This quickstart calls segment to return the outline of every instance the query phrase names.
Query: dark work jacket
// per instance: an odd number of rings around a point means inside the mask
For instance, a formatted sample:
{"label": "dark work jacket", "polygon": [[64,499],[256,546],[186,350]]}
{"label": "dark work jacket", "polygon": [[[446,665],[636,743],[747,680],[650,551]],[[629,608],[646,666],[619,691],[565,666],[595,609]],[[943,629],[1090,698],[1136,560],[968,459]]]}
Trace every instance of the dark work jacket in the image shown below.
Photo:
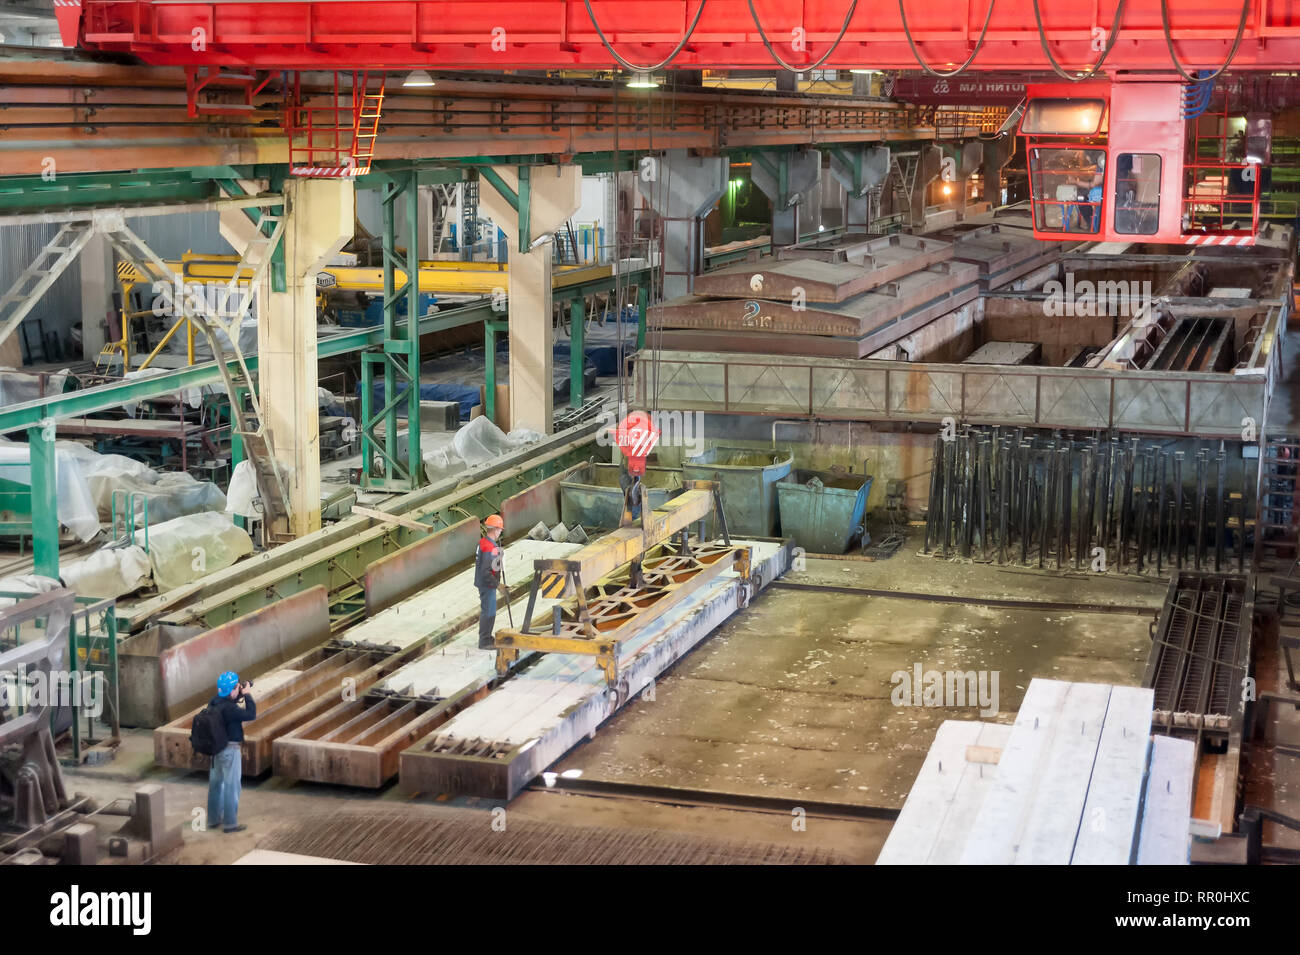
{"label": "dark work jacket", "polygon": [[481,590],[492,590],[498,588],[501,579],[503,551],[501,547],[485,536],[480,539],[476,556],[474,580],[475,586]]}
{"label": "dark work jacket", "polygon": [[243,723],[253,721],[257,715],[255,702],[251,694],[245,693],[241,698],[246,705],[241,706],[229,697],[214,696],[211,702],[218,707],[224,722],[228,742],[244,742]]}

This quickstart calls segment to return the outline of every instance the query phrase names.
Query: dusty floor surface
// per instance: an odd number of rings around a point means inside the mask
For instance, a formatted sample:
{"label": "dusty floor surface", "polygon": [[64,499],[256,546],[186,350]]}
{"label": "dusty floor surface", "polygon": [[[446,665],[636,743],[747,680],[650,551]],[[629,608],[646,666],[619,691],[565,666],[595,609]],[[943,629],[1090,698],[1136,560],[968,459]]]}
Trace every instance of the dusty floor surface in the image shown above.
{"label": "dusty floor surface", "polygon": [[[580,771],[584,778],[897,808],[905,798],[940,721],[979,718],[979,707],[894,706],[895,671],[986,671],[986,691],[997,673],[996,698],[988,698],[987,718],[1010,721],[1032,676],[1132,684],[1140,679],[1149,646],[1148,628],[1166,589],[1162,582],[1115,576],[1056,574],[942,561],[906,550],[889,560],[876,562],[812,560],[784,579],[789,582],[960,596],[1151,608],[1147,614],[988,608],[975,603],[951,603],[773,587],[659,679],[651,699],[637,698],[553,769]],[[405,797],[393,785],[377,793],[267,778],[245,783],[240,820],[250,828],[233,835],[193,831],[194,812],[206,802],[206,776],[152,768],[150,735],[134,732],[114,762],[70,776],[69,788],[105,798],[126,794],[135,779],[163,783],[170,821],[185,825],[186,844],[166,862],[227,863],[253,848],[278,824],[365,799],[436,814],[450,807],[480,809],[487,826],[494,801]],[[872,862],[889,830],[889,822],[809,818],[800,830],[787,814],[680,807],[635,800],[548,792],[525,792],[507,810],[521,818],[580,825],[650,827],[717,838],[831,849],[846,861]]]}

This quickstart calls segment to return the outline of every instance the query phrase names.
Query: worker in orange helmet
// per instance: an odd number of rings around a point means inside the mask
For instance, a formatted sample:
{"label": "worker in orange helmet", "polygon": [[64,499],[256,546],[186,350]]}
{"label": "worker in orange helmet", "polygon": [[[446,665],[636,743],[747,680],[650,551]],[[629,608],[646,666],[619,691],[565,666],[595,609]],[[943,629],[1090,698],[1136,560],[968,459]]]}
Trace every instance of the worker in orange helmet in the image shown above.
{"label": "worker in orange helmet", "polygon": [[483,536],[479,543],[476,556],[474,582],[480,593],[479,644],[480,649],[492,649],[494,645],[493,630],[497,608],[497,587],[504,587],[503,562],[503,551],[498,542],[504,530],[504,522],[498,514],[491,514],[483,522]]}

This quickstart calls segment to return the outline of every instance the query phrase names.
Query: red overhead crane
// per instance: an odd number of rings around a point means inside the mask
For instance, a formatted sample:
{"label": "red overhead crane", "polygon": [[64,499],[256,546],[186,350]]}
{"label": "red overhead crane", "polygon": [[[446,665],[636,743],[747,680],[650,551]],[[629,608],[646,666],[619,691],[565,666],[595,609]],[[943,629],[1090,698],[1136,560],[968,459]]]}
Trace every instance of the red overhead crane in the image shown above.
{"label": "red overhead crane", "polygon": [[[1020,133],[1028,139],[1035,233],[1046,239],[1081,235],[1152,242],[1251,244],[1258,221],[1258,187],[1250,157],[1232,140],[1235,119],[1224,109],[1202,130],[1205,103],[1189,113],[1187,90],[1199,90],[1230,66],[1233,71],[1293,71],[1300,64],[1300,4],[1294,0],[966,0],[965,4],[932,4],[920,0],[54,0],[64,42],[82,49],[132,54],[150,64],[182,65],[208,83],[264,84],[265,71],[601,69],[653,72],[674,67],[914,70],[919,67],[943,84],[969,70],[1052,71],[1067,83],[1030,87]],[[292,138],[304,129],[303,117],[333,116],[323,133],[307,123],[307,148],[297,174],[347,176],[366,169],[380,125],[364,83],[347,87],[350,110],[286,99],[286,126]],[[333,144],[324,158],[313,152],[313,135]]]}
{"label": "red overhead crane", "polygon": [[1187,69],[1216,69],[1231,57],[1234,70],[1293,70],[1300,61],[1300,6],[1289,0],[974,0],[950,5],[904,0],[510,0],[207,0],[54,0],[64,43],[86,49],[134,54],[149,64],[331,70],[429,68],[444,70],[560,69],[765,68],[780,64],[797,70],[863,68],[883,70],[953,69],[970,60],[970,69],[1049,70],[1053,59],[1066,71],[1088,69],[1109,43],[1106,70],[1171,70],[1171,51]]}

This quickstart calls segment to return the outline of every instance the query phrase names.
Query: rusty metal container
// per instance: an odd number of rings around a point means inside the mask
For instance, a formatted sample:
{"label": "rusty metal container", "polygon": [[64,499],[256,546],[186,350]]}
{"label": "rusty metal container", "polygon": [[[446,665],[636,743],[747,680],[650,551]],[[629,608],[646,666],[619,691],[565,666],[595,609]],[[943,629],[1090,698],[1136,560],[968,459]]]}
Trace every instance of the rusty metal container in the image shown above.
{"label": "rusty metal container", "polygon": [[810,553],[841,554],[847,552],[852,539],[863,532],[866,504],[873,478],[865,474],[851,474],[845,471],[819,471],[797,470],[777,485],[778,508],[782,534],[793,538],[797,546]]}
{"label": "rusty metal container", "polygon": [[[793,453],[790,448],[770,449],[752,449],[718,446],[688,459],[682,469],[683,480],[715,480],[721,483],[722,500],[729,531],[734,536],[769,537],[777,533],[778,511],[776,484],[792,473]],[[714,520],[711,533],[717,533],[718,527]]]}
{"label": "rusty metal container", "polygon": [[[561,520],[568,528],[580,523],[585,529],[613,529],[619,526],[623,508],[623,491],[619,482],[621,465],[592,463],[571,475],[560,483]],[[650,508],[657,508],[681,492],[683,479],[681,469],[654,467],[648,467],[643,480]]]}

